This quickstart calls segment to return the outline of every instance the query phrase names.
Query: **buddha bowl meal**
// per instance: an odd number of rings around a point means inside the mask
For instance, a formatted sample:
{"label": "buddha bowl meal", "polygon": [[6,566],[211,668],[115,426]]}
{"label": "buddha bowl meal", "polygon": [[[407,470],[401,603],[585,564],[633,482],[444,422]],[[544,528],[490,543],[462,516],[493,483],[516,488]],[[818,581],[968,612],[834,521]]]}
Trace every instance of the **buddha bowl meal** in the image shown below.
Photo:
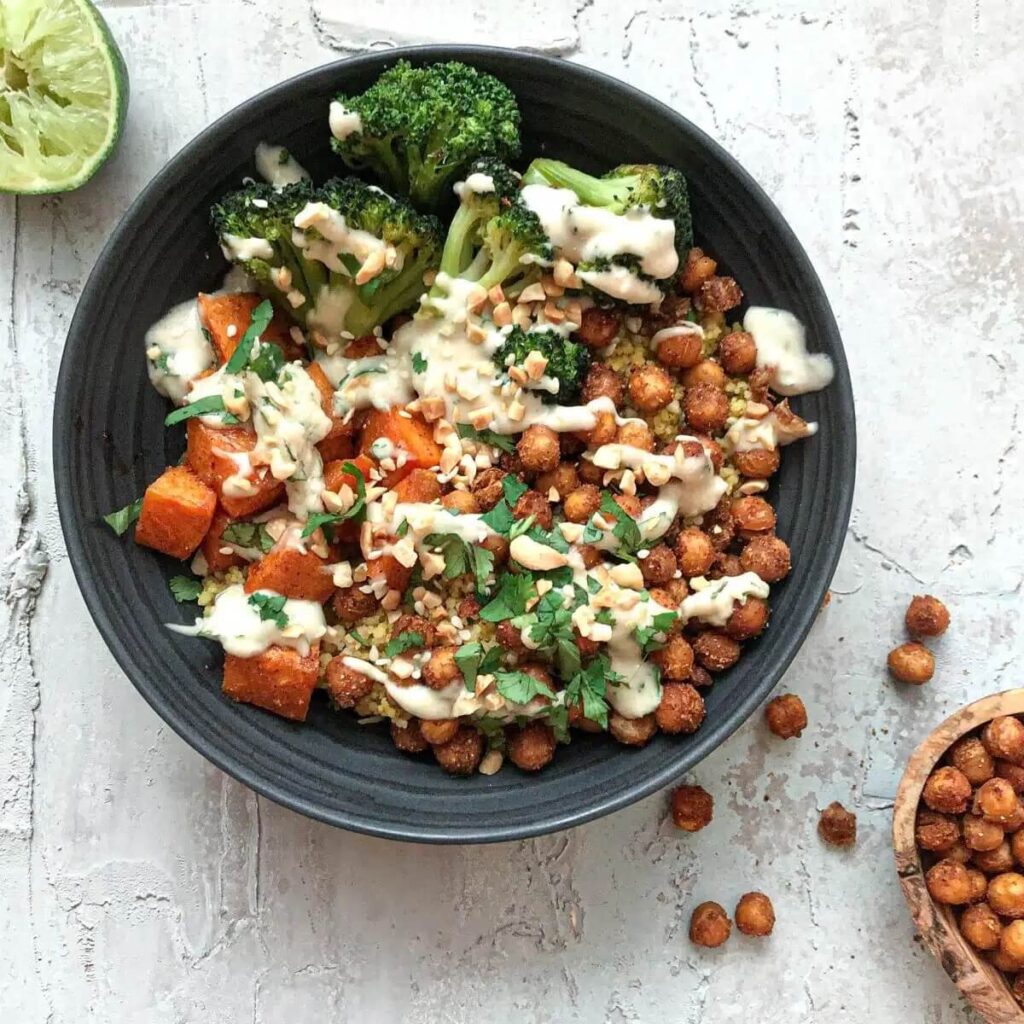
{"label": "buddha bowl meal", "polygon": [[691,734],[705,718],[702,692],[768,627],[770,591],[788,575],[792,558],[767,495],[784,446],[816,433],[789,405],[789,398],[828,386],[833,370],[827,355],[809,354],[803,326],[786,310],[743,306],[742,282],[720,273],[714,257],[694,245],[684,169],[625,163],[593,176],[549,157],[520,162],[519,109],[506,85],[459,62],[415,67],[400,61],[362,94],[337,96],[323,116],[338,158],[338,176],[315,185],[294,155],[268,142],[253,154],[257,174],[213,206],[210,223],[232,268],[219,292],[195,296],[168,311],[140,340],[153,386],[174,405],[165,423],[187,433],[186,454],[130,505],[105,517],[113,529],[189,565],[169,582],[176,599],[201,607],[194,624],[169,626],[223,646],[225,695],[301,722],[316,691],[366,724],[386,722],[400,751],[430,753],[451,774],[494,773],[506,758],[525,772],[543,768],[574,729],[609,733],[622,744],[644,746],[656,733]]}

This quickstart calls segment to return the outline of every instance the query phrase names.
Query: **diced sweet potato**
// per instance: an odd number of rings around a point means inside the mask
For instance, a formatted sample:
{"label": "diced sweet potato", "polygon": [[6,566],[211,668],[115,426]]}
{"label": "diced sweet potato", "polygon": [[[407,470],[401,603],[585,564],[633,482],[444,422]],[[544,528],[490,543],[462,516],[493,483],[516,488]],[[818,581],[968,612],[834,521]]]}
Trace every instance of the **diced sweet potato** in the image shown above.
{"label": "diced sweet potato", "polygon": [[412,568],[407,568],[400,563],[391,555],[385,554],[377,558],[367,561],[367,575],[370,580],[383,577],[387,580],[389,589],[404,592],[412,575]]}
{"label": "diced sweet potato", "polygon": [[304,552],[288,547],[273,550],[250,567],[244,588],[247,593],[263,590],[270,590],[290,598],[315,601],[323,603],[331,596],[335,588],[330,573],[324,571],[325,562],[313,552]]}
{"label": "diced sweet potato", "polygon": [[345,357],[351,359],[368,358],[380,355],[382,351],[376,335],[370,334],[351,340],[346,347],[344,353]]}
{"label": "diced sweet potato", "polygon": [[224,694],[237,701],[249,703],[296,721],[304,721],[308,712],[310,700],[319,675],[319,644],[314,644],[306,657],[292,648],[273,646],[260,654],[250,658],[243,658],[232,655],[225,655],[223,689]]}
{"label": "diced sweet potato", "polygon": [[245,559],[232,551],[226,554],[222,549],[227,546],[222,536],[224,529],[232,523],[232,518],[222,510],[218,510],[204,539],[201,546],[202,553],[211,572],[223,572],[232,567],[245,564]]}
{"label": "diced sweet potato", "polygon": [[[331,419],[332,425],[330,432],[317,446],[325,462],[332,458],[338,458],[350,453],[354,446],[355,427],[351,419],[347,422],[334,411],[334,388],[321,366],[314,361],[307,366],[307,373],[316,386],[320,394],[322,411]],[[343,450],[346,446],[349,451],[340,456],[333,452],[339,448]]]}
{"label": "diced sweet potato", "polygon": [[[219,363],[223,364],[229,360],[249,325],[253,311],[264,299],[257,293],[237,292],[221,294],[199,294],[198,301],[200,319],[208,331]],[[263,340],[278,344],[289,361],[304,357],[303,349],[291,338],[289,321],[279,310],[275,310],[274,316],[262,336]]]}
{"label": "diced sweet potato", "polygon": [[139,543],[181,559],[189,557],[200,544],[210,527],[216,508],[216,494],[186,466],[170,467],[145,490],[134,539]]}
{"label": "diced sweet potato", "polygon": [[350,434],[343,434],[338,436],[329,436],[316,445],[322,460],[325,464],[332,461],[338,460],[351,461],[355,453],[355,438]]}
{"label": "diced sweet potato", "polygon": [[285,485],[272,477],[266,467],[262,467],[251,478],[254,485],[253,493],[241,496],[223,494],[223,482],[240,469],[231,454],[251,452],[256,444],[256,434],[244,427],[209,427],[196,416],[187,423],[187,462],[199,478],[215,491],[222,507],[233,518],[245,517],[272,507],[281,501]]}
{"label": "diced sweet potato", "polygon": [[413,469],[410,473],[396,484],[393,488],[400,502],[411,503],[429,503],[441,498],[441,486],[434,472],[426,469]]}
{"label": "diced sweet potato", "polygon": [[341,460],[334,460],[325,464],[324,469],[324,481],[326,489],[338,493],[342,485],[347,485],[355,490],[357,482],[354,475],[345,471],[344,467],[345,463],[349,462],[359,468],[365,480],[369,481],[369,474],[375,463],[373,459],[365,455],[359,455],[351,459]]}
{"label": "diced sweet potato", "polygon": [[434,440],[432,428],[420,417],[405,413],[397,408],[386,411],[373,410],[366,419],[361,433],[359,449],[366,454],[375,440],[384,437],[390,439],[396,447],[408,453],[408,458],[402,467],[387,475],[382,482],[386,487],[393,487],[414,469],[438,466],[442,450]]}

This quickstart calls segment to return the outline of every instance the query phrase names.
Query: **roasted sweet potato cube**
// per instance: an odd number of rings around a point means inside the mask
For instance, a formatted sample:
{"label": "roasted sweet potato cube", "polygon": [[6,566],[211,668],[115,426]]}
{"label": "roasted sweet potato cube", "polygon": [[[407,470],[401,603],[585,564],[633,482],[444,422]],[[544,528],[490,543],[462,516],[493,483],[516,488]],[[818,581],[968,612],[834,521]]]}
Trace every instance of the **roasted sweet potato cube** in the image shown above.
{"label": "roasted sweet potato cube", "polygon": [[350,434],[343,434],[335,436],[329,436],[315,445],[324,463],[338,460],[351,461],[355,453],[355,438]]}
{"label": "roasted sweet potato cube", "polygon": [[285,484],[274,479],[265,466],[250,478],[255,488],[250,495],[228,495],[223,492],[224,480],[240,471],[235,456],[252,451],[256,444],[256,434],[244,427],[210,427],[194,416],[187,424],[187,462],[196,475],[215,491],[222,507],[233,518],[245,517],[272,507],[282,500]]}
{"label": "roasted sweet potato cube", "polygon": [[331,596],[335,588],[330,573],[323,571],[326,563],[316,554],[287,547],[273,550],[250,567],[244,588],[247,593],[263,590],[270,590],[290,598],[314,601],[323,603]]}
{"label": "roasted sweet potato cube", "polygon": [[319,675],[319,645],[315,643],[305,657],[293,648],[272,646],[260,654],[248,659],[226,654],[222,689],[225,695],[237,701],[249,703],[296,721],[305,721],[311,697]]}
{"label": "roasted sweet potato cube", "polygon": [[405,568],[393,555],[385,554],[367,562],[367,575],[370,580],[383,577],[387,580],[388,588],[404,592],[412,575],[412,568]]}
{"label": "roasted sweet potato cube", "polygon": [[218,510],[214,517],[209,530],[203,540],[201,550],[210,572],[223,572],[232,567],[244,565],[246,561],[232,550],[226,554],[224,550],[228,545],[223,539],[223,531],[234,521],[224,510]]}
{"label": "roasted sweet potato cube", "polygon": [[342,457],[332,453],[339,446],[339,442],[346,442],[350,450],[354,445],[355,426],[351,419],[347,422],[336,413],[334,406],[334,388],[321,366],[313,361],[305,369],[320,393],[322,411],[331,419],[332,425],[330,432],[317,446],[323,459]]}
{"label": "roasted sweet potato cube", "polygon": [[434,472],[426,469],[413,469],[410,473],[398,482],[393,488],[400,502],[409,503],[429,503],[441,498],[441,486]]}
{"label": "roasted sweet potato cube", "polygon": [[[264,300],[258,293],[236,292],[220,294],[199,293],[198,300],[200,319],[208,331],[219,363],[227,362],[237,347],[250,323],[253,310]],[[304,350],[291,339],[289,322],[280,311],[275,310],[274,316],[262,336],[262,340],[277,343],[288,361],[303,358]]]}
{"label": "roasted sweet potato cube", "polygon": [[186,466],[170,467],[146,489],[134,537],[138,543],[181,559],[189,557],[201,543],[209,529],[216,510],[216,494]]}
{"label": "roasted sweet potato cube", "polygon": [[439,464],[442,448],[434,441],[432,428],[420,417],[409,414],[397,408],[386,411],[374,410],[366,417],[360,438],[359,451],[369,453],[371,444],[378,439],[384,437],[392,441],[396,448],[403,450],[408,454],[407,461],[398,469],[385,476],[382,482],[386,487],[393,487],[414,469],[435,467]]}

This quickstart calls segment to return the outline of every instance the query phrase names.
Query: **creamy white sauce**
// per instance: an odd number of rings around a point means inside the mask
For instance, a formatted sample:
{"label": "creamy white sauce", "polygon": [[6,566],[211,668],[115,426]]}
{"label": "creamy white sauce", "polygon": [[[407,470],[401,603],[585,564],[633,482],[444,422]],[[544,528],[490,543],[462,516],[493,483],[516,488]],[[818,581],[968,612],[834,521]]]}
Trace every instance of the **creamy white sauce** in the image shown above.
{"label": "creamy white sauce", "polygon": [[[305,657],[313,644],[326,634],[326,624],[322,607],[318,602],[290,599],[285,600],[282,611],[287,618],[287,624],[279,627],[273,619],[261,620],[259,608],[249,600],[253,595],[244,593],[243,584],[235,584],[218,593],[206,617],[198,618],[193,627],[168,623],[168,628],[181,634],[204,637],[217,640],[228,654],[244,658],[253,657],[273,646],[292,647]],[[275,592],[262,590],[255,593],[275,597]]]}
{"label": "creamy white sauce", "polygon": [[308,173],[291,154],[288,150],[281,146],[260,142],[255,149],[254,160],[257,171],[261,177],[275,188],[279,188],[311,178]]}
{"label": "creamy white sauce", "polygon": [[255,237],[242,237],[226,233],[220,237],[221,247],[226,259],[230,261],[247,261],[253,259],[269,260],[274,257],[274,249],[266,239]]}
{"label": "creamy white sauce", "polygon": [[196,301],[191,299],[174,306],[146,331],[144,340],[149,378],[156,390],[179,405],[183,404],[192,381],[216,362],[212,346],[203,330]]}
{"label": "creamy white sauce", "polygon": [[329,110],[329,125],[332,135],[340,141],[344,141],[352,135],[362,132],[362,121],[358,112],[348,110],[339,101],[332,101]]}
{"label": "creamy white sauce", "polygon": [[479,172],[471,173],[464,181],[456,183],[453,189],[457,197],[462,200],[474,194],[484,194],[493,193],[495,189],[493,178],[489,175]]}
{"label": "creamy white sauce", "polygon": [[674,338],[695,335],[703,339],[704,331],[700,324],[688,322],[678,324],[663,328],[651,336],[650,343],[651,350],[656,354],[662,342]]}
{"label": "creamy white sauce", "polygon": [[760,419],[741,417],[728,430],[723,440],[725,449],[731,452],[764,449],[771,450],[815,434],[818,428],[816,423],[803,421],[792,416],[782,418],[774,410],[766,416]]}
{"label": "creamy white sauce", "polygon": [[[461,680],[456,680],[442,690],[435,690],[421,683],[413,683],[403,685],[386,676],[383,681],[388,694],[396,704],[409,714],[421,719],[431,721],[458,717],[454,712],[455,705],[460,696],[467,692]],[[345,664],[357,660],[345,658]]]}
{"label": "creamy white sauce", "polygon": [[793,396],[822,389],[830,384],[834,375],[834,367],[828,355],[822,353],[808,354],[805,328],[793,314],[785,310],[754,306],[748,309],[743,322],[744,330],[753,336],[757,349],[757,366],[769,369],[771,388],[780,395]]}
{"label": "creamy white sauce", "polygon": [[663,297],[663,292],[652,283],[638,276],[625,267],[614,266],[609,269],[601,271],[578,271],[577,276],[586,283],[613,297],[634,305],[658,303]]}
{"label": "creamy white sauce", "polygon": [[390,348],[375,356],[352,358],[344,356],[340,350],[331,354],[321,351],[315,356],[335,390],[334,405],[336,414],[343,415],[350,411],[371,407],[383,410],[408,404],[415,396],[412,386],[412,373],[408,361],[400,358],[398,353]]}
{"label": "creamy white sauce", "polygon": [[343,215],[322,202],[310,202],[296,215],[294,222],[293,243],[300,248],[305,258],[321,262],[333,272],[348,276],[354,276],[339,257],[343,254],[351,254],[362,266],[373,255],[379,254],[385,261],[380,265],[400,269],[402,264],[401,254],[391,245],[369,232],[349,225]]}
{"label": "creamy white sauce", "polygon": [[711,582],[701,578],[691,581],[692,592],[683,599],[679,608],[680,617],[685,622],[695,618],[718,627],[725,626],[737,603],[743,605],[749,597],[768,598],[769,586],[755,573],[747,572],[736,576],[728,576]]}

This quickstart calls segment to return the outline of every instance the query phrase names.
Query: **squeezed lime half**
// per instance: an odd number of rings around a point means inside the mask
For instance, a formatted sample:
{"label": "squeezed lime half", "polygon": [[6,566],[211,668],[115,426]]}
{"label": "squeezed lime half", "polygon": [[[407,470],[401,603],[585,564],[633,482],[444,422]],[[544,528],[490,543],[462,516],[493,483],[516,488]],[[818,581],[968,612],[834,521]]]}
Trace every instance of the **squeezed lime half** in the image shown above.
{"label": "squeezed lime half", "polygon": [[51,193],[75,189],[90,178],[114,150],[121,133],[128,100],[128,77],[123,58],[102,17],[89,0],[0,0],[0,193]]}

